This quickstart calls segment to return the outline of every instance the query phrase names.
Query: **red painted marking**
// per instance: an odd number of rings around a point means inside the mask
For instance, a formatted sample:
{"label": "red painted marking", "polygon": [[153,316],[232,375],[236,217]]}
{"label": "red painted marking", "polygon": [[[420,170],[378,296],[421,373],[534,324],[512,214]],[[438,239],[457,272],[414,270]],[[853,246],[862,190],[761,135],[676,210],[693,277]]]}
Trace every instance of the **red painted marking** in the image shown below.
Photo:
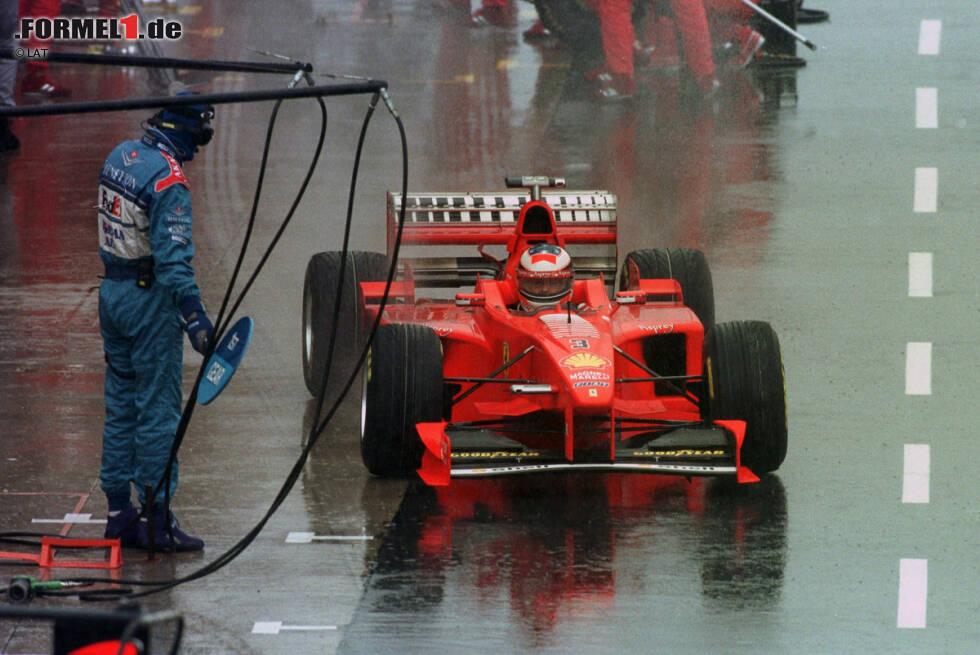
{"label": "red painted marking", "polygon": [[[79,499],[72,513],[75,514],[80,514],[84,506],[87,502],[90,496],[87,492],[79,496]],[[63,526],[59,534],[63,537],[67,535],[73,525],[72,523],[65,523]]]}

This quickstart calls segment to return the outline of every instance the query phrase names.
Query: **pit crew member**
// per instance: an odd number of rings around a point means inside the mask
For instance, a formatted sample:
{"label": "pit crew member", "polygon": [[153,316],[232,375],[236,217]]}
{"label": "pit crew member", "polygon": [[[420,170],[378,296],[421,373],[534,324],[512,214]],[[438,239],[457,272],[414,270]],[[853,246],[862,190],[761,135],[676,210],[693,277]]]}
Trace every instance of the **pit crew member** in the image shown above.
{"label": "pit crew member", "polygon": [[[182,168],[212,137],[213,106],[193,105],[163,109],[143,123],[145,132],[139,140],[122,142],[108,155],[98,181],[98,231],[100,254],[106,270],[99,294],[99,320],[107,364],[105,390],[106,413],[100,481],[108,502],[107,538],[120,538],[124,546],[167,551],[202,550],[203,541],[182,531],[165,503],[165,484],[159,484],[165,471],[181,413],[182,328],[195,351],[204,354],[213,335],[213,326],[205,310],[191,262],[194,255],[190,190]],[[159,490],[152,503],[152,513],[147,511],[146,485]],[[171,499],[177,488],[177,469],[175,461],[168,488]],[[142,513],[131,504],[131,484],[135,484]]]}

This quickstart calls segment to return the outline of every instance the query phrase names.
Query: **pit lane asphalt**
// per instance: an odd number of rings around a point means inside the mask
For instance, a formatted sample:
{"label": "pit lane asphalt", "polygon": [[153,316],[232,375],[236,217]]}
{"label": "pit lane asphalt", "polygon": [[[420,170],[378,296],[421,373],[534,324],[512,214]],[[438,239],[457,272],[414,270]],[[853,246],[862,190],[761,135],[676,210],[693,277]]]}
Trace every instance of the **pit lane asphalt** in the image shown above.
{"label": "pit lane asphalt", "polygon": [[[582,100],[562,52],[532,48],[513,30],[464,28],[462,13],[425,3],[397,2],[343,7],[304,3],[211,2],[177,16],[196,32],[166,49],[169,55],[251,59],[248,46],[313,60],[317,69],[386,78],[408,128],[413,190],[494,189],[508,173],[565,174],[571,188],[607,188],[620,196],[621,256],[634,247],[688,246],[704,248],[713,269],[718,320],[759,319],[772,322],[782,342],[790,417],[790,453],[777,475],[750,489],[640,477],[576,477],[469,482],[438,493],[406,482],[369,479],[357,452],[358,406],[352,397],[324,434],[293,493],[247,552],[217,574],[147,600],[146,607],[177,609],[189,622],[183,653],[423,652],[636,652],[974,652],[980,639],[978,561],[976,405],[977,238],[971,210],[977,205],[976,13],[966,1],[855,3],[823,0],[833,22],[800,28],[821,48],[795,76],[798,99],[753,96],[766,82],[734,77],[712,112],[694,112],[661,83],[654,98],[632,106],[599,106]],[[136,133],[140,114],[15,120],[24,148],[0,159],[0,277],[0,530],[68,530],[72,536],[98,536],[101,526],[35,524],[73,512],[102,517],[105,505],[97,486],[103,367],[96,322],[94,200],[96,174],[111,144]],[[354,143],[366,100],[332,100],[327,156],[298,216],[241,310],[257,320],[253,346],[232,385],[214,405],[198,409],[182,450],[181,486],[174,507],[186,528],[207,540],[206,553],[147,561],[127,551],[123,576],[154,580],[191,572],[229,547],[260,518],[303,445],[313,410],[299,370],[302,275],[309,255],[338,245]],[[194,195],[196,262],[207,302],[217,306],[245,228],[269,105],[220,108],[215,141],[187,170]],[[276,137],[255,243],[270,239],[308,161],[316,113],[309,102],[287,106]],[[389,118],[378,115],[367,146],[353,240],[358,248],[383,250],[383,194],[401,179],[397,137]],[[145,94],[145,72],[59,67],[57,73],[83,99]],[[927,560],[926,628],[899,628],[900,561]],[[931,454],[929,503],[902,504],[904,444],[928,444]],[[905,394],[905,355],[908,342],[932,343],[930,395]],[[0,620],[0,653],[44,652],[46,626]],[[907,297],[909,252],[934,255],[934,296]],[[914,170],[938,169],[937,211],[914,212]],[[915,129],[915,88],[938,88],[938,129]],[[917,54],[922,19],[943,21],[939,55]],[[208,90],[260,88],[270,79],[223,75]],[[300,531],[359,539],[286,544],[287,534]],[[257,622],[282,623],[280,634],[252,634]],[[199,359],[187,348],[186,382]],[[37,570],[3,567],[6,575]]]}

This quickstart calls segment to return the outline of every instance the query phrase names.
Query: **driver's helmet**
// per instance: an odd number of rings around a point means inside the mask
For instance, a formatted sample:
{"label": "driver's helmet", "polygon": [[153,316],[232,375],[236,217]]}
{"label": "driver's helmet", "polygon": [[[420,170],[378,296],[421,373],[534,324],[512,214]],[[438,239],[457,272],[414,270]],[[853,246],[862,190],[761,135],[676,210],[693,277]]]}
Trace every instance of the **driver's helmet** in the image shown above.
{"label": "driver's helmet", "polygon": [[523,309],[536,310],[546,306],[554,305],[569,296],[574,282],[574,271],[569,253],[559,246],[549,243],[534,244],[521,255],[516,274],[518,289]]}

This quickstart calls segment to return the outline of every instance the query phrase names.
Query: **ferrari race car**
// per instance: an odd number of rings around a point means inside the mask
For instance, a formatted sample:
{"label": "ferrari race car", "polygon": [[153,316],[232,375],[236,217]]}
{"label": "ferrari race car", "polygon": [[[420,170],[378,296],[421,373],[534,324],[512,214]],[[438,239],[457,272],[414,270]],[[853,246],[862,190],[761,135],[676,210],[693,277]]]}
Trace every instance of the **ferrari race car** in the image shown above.
{"label": "ferrari race car", "polygon": [[[711,273],[702,252],[689,249],[644,249],[628,253],[618,276],[618,290],[610,297],[617,270],[616,196],[604,191],[565,191],[561,178],[507,178],[507,191],[484,193],[408,193],[401,249],[477,247],[480,256],[399,257],[398,270],[364,367],[361,404],[361,454],[368,471],[384,478],[416,473],[429,485],[447,485],[452,477],[475,477],[551,471],[615,471],[698,476],[731,476],[744,484],[778,468],[786,455],[787,433],[782,362],[778,338],[768,323],[753,321],[715,323]],[[319,391],[331,336],[339,275],[344,272],[336,350],[347,352],[365,344],[385,290],[389,256],[370,252],[323,252],[310,258],[304,283],[303,360],[306,383],[311,392]],[[557,304],[529,309],[520,301],[517,278],[521,255],[538,244],[553,244],[571,252],[605,250],[605,255],[573,254],[574,280],[570,293]],[[392,252],[403,197],[387,194],[388,253]],[[484,249],[506,249],[498,259]],[[444,297],[422,298],[419,290]]]}

